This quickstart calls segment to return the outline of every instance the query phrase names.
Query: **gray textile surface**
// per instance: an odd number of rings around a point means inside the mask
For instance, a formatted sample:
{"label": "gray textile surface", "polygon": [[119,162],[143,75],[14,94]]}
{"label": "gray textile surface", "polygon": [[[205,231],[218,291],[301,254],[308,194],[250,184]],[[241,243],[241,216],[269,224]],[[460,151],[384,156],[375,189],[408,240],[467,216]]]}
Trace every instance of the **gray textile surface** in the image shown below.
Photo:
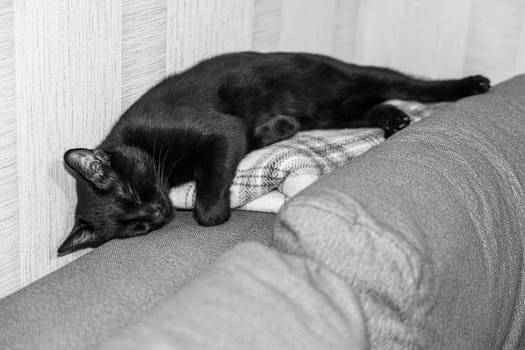
{"label": "gray textile surface", "polygon": [[348,349],[355,350],[368,348],[365,327],[361,308],[352,288],[338,276],[312,261],[286,255],[257,243],[243,243],[221,257],[208,269],[185,286],[176,294],[166,299],[134,324],[126,328],[101,345],[103,350],[160,349],[246,349],[255,350],[286,349],[291,350]]}
{"label": "gray textile surface", "polygon": [[523,273],[525,225],[525,76],[520,76],[497,86],[490,93],[465,99],[431,117],[395,135],[385,143],[371,150],[347,166],[323,178],[293,199],[281,210],[274,234],[274,245],[282,251],[311,259],[329,268],[350,283],[360,299],[367,321],[372,349],[516,349],[524,330],[525,289]]}
{"label": "gray textile surface", "polygon": [[136,315],[150,308],[161,299],[171,294],[225,251],[242,241],[255,240],[268,244],[275,215],[258,213],[234,212],[230,221],[224,225],[208,228],[198,227],[189,212],[179,212],[172,223],[160,231],[141,237],[119,241],[111,241],[18,292],[0,300],[0,349],[48,349],[52,350],[67,349],[83,349],[98,342],[116,329],[126,324]]}

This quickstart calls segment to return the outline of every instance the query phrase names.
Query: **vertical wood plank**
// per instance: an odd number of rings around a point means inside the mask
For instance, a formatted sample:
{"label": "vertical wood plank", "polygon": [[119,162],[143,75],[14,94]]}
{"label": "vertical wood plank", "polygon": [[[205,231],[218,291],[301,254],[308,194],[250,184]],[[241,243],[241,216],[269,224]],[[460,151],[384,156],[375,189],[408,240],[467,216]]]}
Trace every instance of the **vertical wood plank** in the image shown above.
{"label": "vertical wood plank", "polygon": [[166,0],[123,0],[122,41],[122,110],[126,109],[141,95],[165,76],[166,68],[166,12],[167,4]]}
{"label": "vertical wood plank", "polygon": [[255,0],[253,19],[253,30],[252,45],[254,50],[265,52],[274,51],[279,49],[281,27],[282,5],[282,0]]}
{"label": "vertical wood plank", "polygon": [[169,73],[187,68],[201,60],[220,53],[251,49],[252,37],[254,0],[179,0],[177,1],[168,1],[167,12],[168,16],[167,33],[167,69]]}
{"label": "vertical wood plank", "polygon": [[333,44],[334,22],[338,0],[326,0],[322,1],[314,0],[283,0],[281,27],[281,34],[280,49],[288,51],[299,51],[312,52],[326,54],[333,54],[334,50]]}
{"label": "vertical wood plank", "polygon": [[60,259],[56,257],[56,250],[59,244],[67,235],[72,227],[75,199],[73,179],[64,169],[62,155],[66,149],[74,147],[92,147],[98,144],[120,113],[120,70],[121,1],[88,1],[56,0],[43,2],[26,0],[16,0],[15,5],[15,35],[17,99],[17,122],[20,219],[22,269],[21,273],[22,283],[26,284],[39,278],[85,252],[80,252]]}
{"label": "vertical wood plank", "polygon": [[1,98],[0,109],[0,298],[17,289],[20,285],[20,268],[18,216],[18,195],[16,161],[16,109],[15,86],[14,17],[13,4],[11,0],[0,1],[0,94]]}
{"label": "vertical wood plank", "polygon": [[354,56],[356,35],[357,31],[357,15],[359,11],[359,0],[338,0],[336,4],[335,13],[333,39],[333,55],[336,57],[345,61],[352,61]]}
{"label": "vertical wood plank", "polygon": [[435,1],[401,0],[394,1],[370,0],[365,1],[361,0],[359,9],[355,59],[357,63],[387,66],[402,70],[408,73],[425,75],[431,77],[455,77],[462,74],[464,65],[469,16],[471,7],[471,0],[449,0]]}
{"label": "vertical wood plank", "polygon": [[473,0],[465,62],[465,74],[488,74],[494,82],[499,82],[514,75],[520,48],[520,38],[522,25],[525,14],[525,2],[518,0],[495,1],[489,0]]}
{"label": "vertical wood plank", "polygon": [[525,74],[525,10],[523,14],[522,12],[521,25],[521,30],[520,32],[521,34],[519,38],[517,43],[518,49],[517,58],[514,71],[515,74]]}

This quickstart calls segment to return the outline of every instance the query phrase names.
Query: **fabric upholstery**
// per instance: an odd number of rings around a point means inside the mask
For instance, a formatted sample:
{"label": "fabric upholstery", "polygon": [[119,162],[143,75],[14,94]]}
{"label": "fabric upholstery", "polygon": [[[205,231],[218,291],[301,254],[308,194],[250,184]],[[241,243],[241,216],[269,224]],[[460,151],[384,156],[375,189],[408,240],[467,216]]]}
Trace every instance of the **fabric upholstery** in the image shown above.
{"label": "fabric upholstery", "polygon": [[524,330],[525,293],[523,273],[525,221],[525,76],[520,76],[498,86],[486,94],[465,99],[429,118],[400,132],[355,160],[351,164],[328,175],[288,202],[281,210],[274,234],[274,245],[282,251],[312,260],[328,268],[346,280],[355,290],[362,304],[370,334],[372,349],[516,349]]}
{"label": "fabric upholstery", "polygon": [[[354,292],[360,304],[371,346],[375,349],[515,349],[523,345],[525,301],[523,272],[525,223],[525,147],[525,76],[520,76],[494,88],[490,93],[465,99],[402,131],[344,167],[326,176],[288,202],[280,212],[272,242],[279,252],[252,244],[238,246],[190,283],[184,284],[225,250],[240,241],[255,238],[267,242],[273,216],[237,211],[226,225],[208,229],[194,226],[189,215],[183,216],[165,231],[144,237],[109,243],[18,293],[0,301],[0,344],[8,348],[54,349],[79,348],[99,342],[137,316],[137,320],[112,339],[133,329],[139,342],[143,330],[150,330],[165,340],[174,340],[189,346],[212,344],[214,337],[221,346],[231,337],[239,344],[246,344],[245,334],[253,334],[252,344],[272,346],[301,342],[302,338],[293,336],[296,331],[321,349],[332,338],[335,350],[341,341],[352,341],[340,330],[361,330],[358,320],[361,314],[355,303]],[[177,325],[175,337],[154,328],[151,321],[156,311],[161,318],[170,316]],[[321,334],[302,332],[312,323],[330,334],[329,338]],[[138,315],[164,298],[164,302],[144,317]],[[179,317],[170,313],[168,305],[181,312]],[[202,323],[205,334],[193,334]],[[357,331],[352,339],[362,339]],[[212,333],[217,326],[221,333]]]}
{"label": "fabric upholstery", "polygon": [[101,345],[103,350],[160,349],[245,349],[256,350],[287,349],[307,350],[332,349],[356,350],[368,348],[366,333],[362,312],[357,299],[351,288],[338,276],[312,261],[285,255],[258,243],[244,243],[229,251],[208,269],[174,295],[159,304],[145,316]]}
{"label": "fabric upholstery", "polygon": [[220,255],[241,241],[256,240],[264,244],[270,241],[274,215],[258,213],[234,212],[230,221],[223,225],[207,228],[196,225],[190,212],[178,212],[174,221],[162,230],[145,236],[122,240],[111,241],[16,293],[0,300],[0,349],[47,349],[51,350],[70,349],[84,349],[106,337],[113,331],[129,322],[133,317],[150,308],[161,299],[171,294],[187,281],[196,275]]}

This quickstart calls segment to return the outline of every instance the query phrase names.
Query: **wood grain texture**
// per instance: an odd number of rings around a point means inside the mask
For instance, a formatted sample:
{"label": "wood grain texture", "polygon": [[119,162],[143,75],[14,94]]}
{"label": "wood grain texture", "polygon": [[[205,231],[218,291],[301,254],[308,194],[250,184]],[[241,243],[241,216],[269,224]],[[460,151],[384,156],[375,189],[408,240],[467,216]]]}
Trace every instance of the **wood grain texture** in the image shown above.
{"label": "wood grain texture", "polygon": [[354,56],[356,43],[357,23],[357,17],[359,10],[360,3],[359,0],[338,0],[335,6],[335,12],[332,43],[333,47],[332,54],[338,58],[347,61],[351,61]]}
{"label": "wood grain texture", "polygon": [[0,298],[8,293],[17,289],[20,285],[20,259],[18,221],[18,198],[16,152],[16,116],[15,75],[14,64],[15,60],[14,43],[14,13],[12,1],[0,1],[0,94],[2,101],[0,105]]}
{"label": "wood grain texture", "polygon": [[176,72],[189,67],[202,59],[221,53],[243,50],[250,50],[252,42],[253,16],[254,4],[253,0],[180,0],[176,1],[168,1],[167,12],[168,18],[167,31],[168,35],[166,65],[169,73]]}
{"label": "wood grain texture", "polygon": [[525,74],[525,13],[522,14],[521,23],[521,28],[520,33],[521,33],[517,43],[518,47],[518,50],[516,63],[514,71],[515,74]]}
{"label": "wood grain texture", "polygon": [[434,77],[455,77],[462,74],[466,53],[466,46],[471,5],[471,0],[453,0],[431,1],[409,0],[384,1],[380,0],[360,1],[357,27],[358,29],[355,53],[355,61],[364,64],[382,65],[392,67],[413,74]]}
{"label": "wood grain texture", "polygon": [[334,20],[336,13],[338,0],[326,0],[322,1],[314,0],[283,0],[282,11],[280,43],[280,50],[313,52],[327,54],[331,54],[335,51],[333,46]]}
{"label": "wood grain texture", "polygon": [[469,25],[469,32],[466,52],[465,69],[465,74],[476,74],[481,73],[489,75],[493,81],[498,82],[511,77],[515,74],[519,57],[519,52],[524,43],[521,39],[522,31],[525,15],[525,2],[521,0],[494,1],[490,0],[473,0]]}
{"label": "wood grain texture", "polygon": [[121,14],[120,1],[72,1],[60,0],[41,2],[18,0],[15,4],[17,99],[18,171],[20,187],[20,244],[22,285],[39,278],[85,252],[80,252],[61,259],[56,257],[56,250],[59,244],[67,235],[72,227],[75,198],[72,178],[64,169],[62,155],[66,149],[74,147],[93,147],[100,141],[120,112],[120,60]]}
{"label": "wood grain texture", "polygon": [[268,52],[275,51],[279,49],[282,16],[282,0],[255,0],[253,19],[253,29],[252,42],[253,50],[257,51]]}
{"label": "wood grain texture", "polygon": [[166,0],[124,0],[122,4],[123,8],[122,31],[122,110],[126,109],[141,95],[157,82],[166,76],[166,24],[167,14],[166,9],[167,5]]}

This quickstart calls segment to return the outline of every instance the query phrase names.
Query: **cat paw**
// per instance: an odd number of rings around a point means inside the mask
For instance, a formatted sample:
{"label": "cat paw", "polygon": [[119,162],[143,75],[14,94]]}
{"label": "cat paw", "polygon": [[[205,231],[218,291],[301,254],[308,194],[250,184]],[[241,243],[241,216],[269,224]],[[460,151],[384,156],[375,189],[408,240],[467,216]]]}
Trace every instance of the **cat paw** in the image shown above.
{"label": "cat paw", "polygon": [[273,143],[290,138],[300,130],[300,123],[295,118],[283,115],[279,115],[254,128],[254,139],[258,148],[264,147]]}
{"label": "cat paw", "polygon": [[408,115],[401,111],[399,111],[399,113],[393,116],[386,124],[384,128],[384,137],[387,138],[391,136],[398,131],[402,130],[410,124],[410,118]]}
{"label": "cat paw", "polygon": [[193,215],[199,225],[207,227],[219,225],[229,220],[231,212],[229,207],[229,203],[223,203],[218,205],[210,206],[206,209],[202,206],[196,203],[195,207],[193,211]]}
{"label": "cat paw", "polygon": [[465,95],[473,95],[487,92],[491,87],[490,80],[484,76],[478,75],[467,77],[461,80],[462,84],[462,89]]}

